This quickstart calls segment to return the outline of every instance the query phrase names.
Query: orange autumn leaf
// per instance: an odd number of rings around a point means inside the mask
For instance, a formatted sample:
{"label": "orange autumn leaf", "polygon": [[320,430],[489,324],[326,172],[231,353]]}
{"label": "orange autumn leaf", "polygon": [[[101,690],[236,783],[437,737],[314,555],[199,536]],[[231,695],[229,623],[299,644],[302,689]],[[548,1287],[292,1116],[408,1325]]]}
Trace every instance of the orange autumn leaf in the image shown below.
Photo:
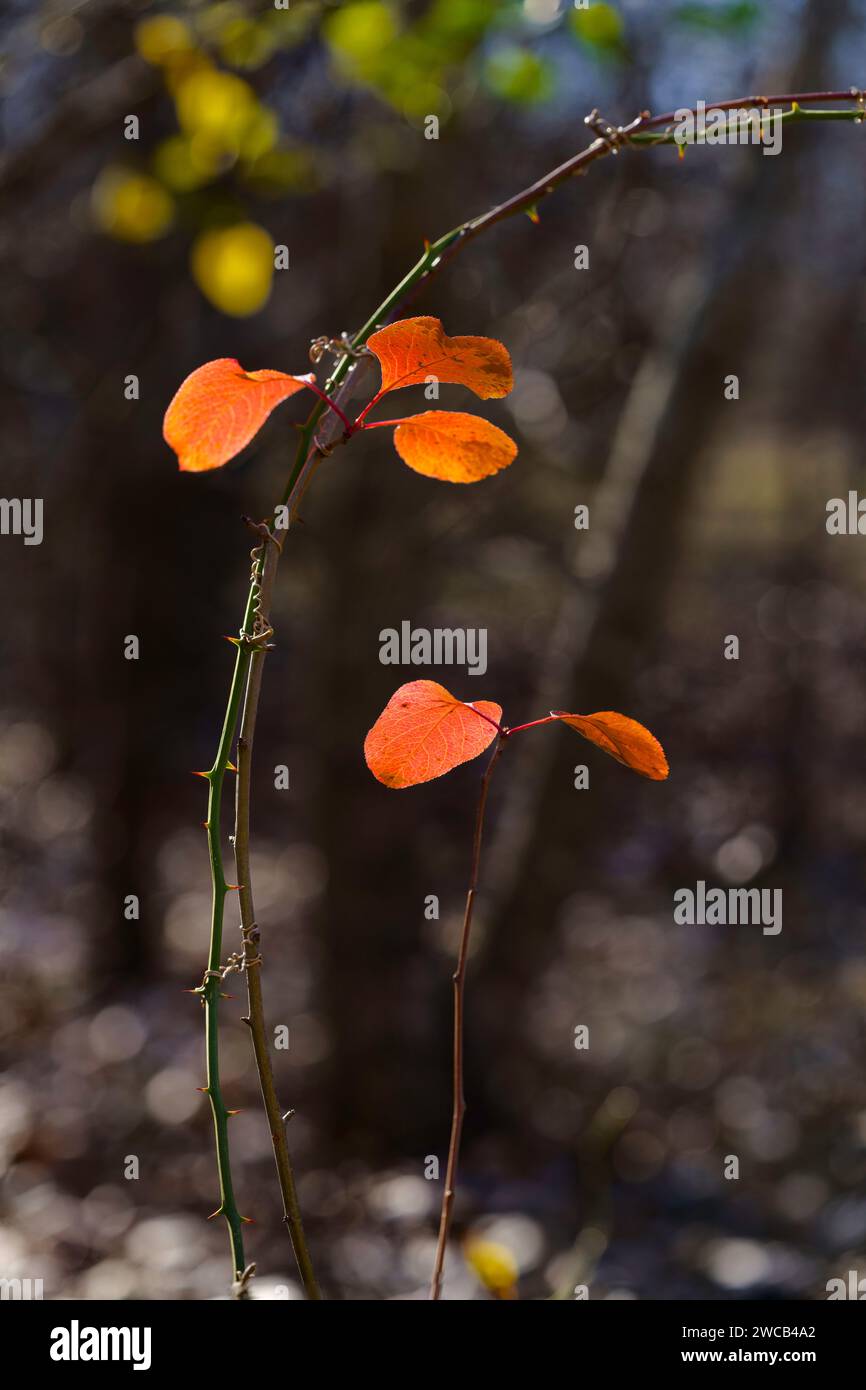
{"label": "orange autumn leaf", "polygon": [[459,701],[438,683],[426,679],[403,684],[393,695],[365,739],[364,750],[367,765],[377,779],[389,788],[400,789],[431,780],[480,755],[497,736],[497,728],[489,720],[500,722],[502,711],[498,704],[478,700],[470,704]]}
{"label": "orange autumn leaf", "polygon": [[395,447],[405,463],[415,471],[426,476],[454,483],[473,483],[492,475],[510,465],[517,453],[517,445],[504,432],[484,419],[462,412],[430,411],[400,421],[394,435]]}
{"label": "orange autumn leaf", "polygon": [[669,767],[663,748],[655,737],[639,722],[615,712],[605,711],[584,716],[558,711],[550,711],[553,716],[561,720],[583,736],[625,765],[651,780],[663,780],[668,777]]}
{"label": "orange autumn leaf", "polygon": [[196,472],[219,468],[234,456],[255,436],[275,406],[315,381],[313,374],[297,377],[270,370],[246,372],[235,359],[223,358],[206,363],[191,373],[180,386],[169,406],[164,419],[164,438],[177,455],[181,470]]}
{"label": "orange autumn leaf", "polygon": [[381,394],[413,384],[422,384],[431,376],[443,383],[464,385],[482,399],[501,397],[509,393],[513,386],[511,359],[507,349],[498,340],[476,336],[447,337],[438,318],[423,316],[398,321],[370,335],[366,345],[379,360],[382,373]]}

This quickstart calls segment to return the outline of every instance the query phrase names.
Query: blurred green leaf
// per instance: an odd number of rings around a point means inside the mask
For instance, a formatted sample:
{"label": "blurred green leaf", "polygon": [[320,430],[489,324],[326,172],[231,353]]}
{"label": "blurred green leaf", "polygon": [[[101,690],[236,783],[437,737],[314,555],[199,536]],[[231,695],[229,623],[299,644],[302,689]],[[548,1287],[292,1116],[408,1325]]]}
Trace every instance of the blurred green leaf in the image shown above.
{"label": "blurred green leaf", "polygon": [[484,75],[489,88],[500,98],[519,104],[532,104],[546,99],[553,90],[553,77],[549,64],[531,51],[516,47],[501,49],[490,57],[486,65]]}
{"label": "blurred green leaf", "polygon": [[361,0],[345,6],[327,18],[323,26],[323,32],[327,42],[342,65],[355,75],[367,80],[374,79],[383,61],[384,51],[397,36],[397,23],[391,8],[378,0]]}
{"label": "blurred green leaf", "polygon": [[499,0],[435,0],[424,18],[424,29],[430,36],[449,43],[455,57],[478,42],[502,10]]}
{"label": "blurred green leaf", "polygon": [[744,30],[752,26],[759,16],[760,10],[755,0],[733,0],[733,2],[719,5],[710,5],[694,3],[682,4],[675,9],[672,15],[673,21],[689,27],[722,33]]}
{"label": "blurred green leaf", "polygon": [[580,41],[606,56],[615,56],[624,52],[624,22],[619,12],[613,5],[593,2],[587,10],[573,10],[569,21],[572,31]]}

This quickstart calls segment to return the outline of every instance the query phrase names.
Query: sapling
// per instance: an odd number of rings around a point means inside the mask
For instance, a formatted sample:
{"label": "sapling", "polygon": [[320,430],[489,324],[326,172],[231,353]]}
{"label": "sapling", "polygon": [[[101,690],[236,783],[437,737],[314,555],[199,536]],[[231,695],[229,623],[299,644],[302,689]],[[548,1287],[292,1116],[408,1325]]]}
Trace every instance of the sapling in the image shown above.
{"label": "sapling", "polygon": [[[389,390],[430,379],[467,385],[483,398],[505,395],[511,385],[511,367],[504,347],[490,339],[448,338],[435,318],[388,322],[471,242],[501,222],[525,212],[537,224],[537,207],[545,198],[603,158],[633,148],[680,145],[683,109],[656,116],[644,111],[626,126],[612,126],[594,111],[584,120],[594,137],[589,145],[522,191],[424,245],[423,254],[353,336],[314,338],[309,356],[315,365],[329,352],[336,360],[322,389],[310,373],[294,376],[271,370],[245,372],[234,359],[220,359],[197,369],[181,386],[166,414],[165,434],[185,471],[201,472],[220,467],[249,443],[277,404],[308,388],[319,398],[298,430],[294,460],[284,487],[266,522],[249,523],[257,537],[247,597],[238,636],[229,638],[236,648],[223,725],[212,767],[202,774],[208,782],[207,830],[212,882],[211,932],[206,973],[197,991],[206,1014],[207,1091],[213,1112],[220,1196],[218,1209],[229,1227],[234,1293],[245,1298],[254,1266],[245,1264],[242,1224],[232,1185],[227,1111],[220,1087],[218,1017],[221,981],[232,971],[243,971],[247,979],[250,1030],[271,1133],[286,1219],[308,1298],[320,1297],[304,1235],[284,1129],[269,1062],[259,975],[261,964],[259,929],[255,921],[249,863],[250,772],[263,664],[271,644],[270,599],[286,532],[322,460],[360,431],[391,426],[397,451],[411,468],[432,478],[467,483],[492,475],[513,461],[517,447],[498,427],[469,414],[436,411],[390,421],[370,421],[367,414]],[[859,89],[751,97],[702,104],[703,115],[748,107],[785,109],[774,115],[774,132],[783,125],[811,120],[863,122],[865,100]],[[222,859],[221,812],[225,776],[236,774],[234,837],[237,885],[227,883]],[[243,948],[221,963],[225,896],[235,888],[238,892]],[[381,388],[354,419],[346,412],[371,363],[377,356],[382,370]],[[237,740],[236,764],[230,760]]]}
{"label": "sapling", "polygon": [[436,681],[420,680],[405,684],[396,691],[366,737],[364,748],[366,762],[374,776],[388,788],[402,789],[430,781],[481,755],[496,741],[482,777],[475,818],[469,882],[453,986],[452,1121],[435,1258],[429,1297],[439,1299],[456,1187],[462,1129],[466,1106],[463,1077],[464,999],[466,969],[474,904],[478,887],[484,819],[492,773],[505,748],[515,736],[547,724],[564,723],[629,768],[656,782],[668,778],[668,763],[660,743],[641,723],[610,710],[584,716],[556,710],[544,717],[511,728],[502,724],[502,707],[490,701],[460,702]]}
{"label": "sapling", "polygon": [[[295,376],[271,370],[247,372],[234,359],[218,359],[197,369],[183,382],[165,414],[164,433],[184,471],[201,472],[221,467],[251,440],[275,406],[306,388],[316,393],[339,421],[341,442],[360,432],[391,426],[397,451],[410,468],[429,477],[456,483],[473,483],[510,465],[518,448],[504,432],[482,418],[462,412],[431,411],[384,421],[369,420],[370,411],[391,391],[430,380],[466,386],[482,399],[506,396],[513,386],[511,359],[505,347],[496,340],[470,336],[448,338],[438,318],[420,317],[399,321],[369,336],[366,350],[380,362],[381,386],[352,420],[310,374]],[[245,1264],[241,1217],[234,1194],[228,1140],[228,1111],[221,1090],[217,1024],[221,982],[233,971],[245,973],[249,1008],[247,1015],[288,1228],[306,1293],[314,1300],[321,1297],[303,1227],[285,1129],[286,1116],[279,1105],[268,1049],[260,975],[260,933],[254,913],[249,846],[251,766],[264,656],[271,646],[270,602],[277,560],[283,545],[276,527],[248,522],[261,540],[252,552],[251,590],[239,636],[227,639],[236,647],[235,670],[221,738],[213,767],[199,774],[209,782],[207,829],[212,881],[211,936],[207,970],[197,992],[205,1009],[207,1085],[214,1125],[221,1201],[214,1215],[224,1215],[229,1231],[235,1293],[244,1297],[254,1268]],[[238,883],[226,883],[221,850],[221,797],[226,770],[236,773],[234,853]],[[222,964],[222,937],[225,897],[234,888],[238,893],[242,948]],[[303,468],[282,505],[291,520],[310,475]],[[318,461],[330,448],[320,439],[308,461]],[[236,764],[230,761],[239,717]]]}

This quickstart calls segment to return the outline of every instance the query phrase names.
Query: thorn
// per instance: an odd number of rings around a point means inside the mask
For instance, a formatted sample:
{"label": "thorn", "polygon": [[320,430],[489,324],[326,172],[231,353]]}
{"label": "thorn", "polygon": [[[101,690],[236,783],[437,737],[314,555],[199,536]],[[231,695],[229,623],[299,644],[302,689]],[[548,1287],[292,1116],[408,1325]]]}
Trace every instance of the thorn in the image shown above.
{"label": "thorn", "polygon": [[533,224],[538,225],[540,221],[540,219],[537,208],[534,204],[525,210],[528,217]]}
{"label": "thorn", "polygon": [[224,640],[238,647],[240,646],[240,642],[238,638],[232,636],[224,635]]}
{"label": "thorn", "polygon": [[237,773],[238,770],[236,766],[233,762],[229,761],[226,765],[226,770],[235,773]]}
{"label": "thorn", "polygon": [[202,993],[201,987],[196,987],[194,988],[189,988],[182,991],[188,994],[198,995]]}
{"label": "thorn", "polygon": [[236,997],[230,994],[221,992],[219,998],[226,1000],[232,1000]]}
{"label": "thorn", "polygon": [[254,1219],[246,1216],[241,1216],[240,1219],[242,1223],[247,1224],[255,1224]]}
{"label": "thorn", "polygon": [[678,144],[678,158],[683,161],[685,157],[685,144]]}
{"label": "thorn", "polygon": [[227,1116],[232,1117],[242,1113],[242,1109],[231,1109],[226,1111]]}
{"label": "thorn", "polygon": [[206,1218],[209,1221],[222,1214],[223,1214],[223,1210],[222,1206],[220,1206]]}
{"label": "thorn", "polygon": [[249,1016],[241,1016],[241,1021],[249,1027],[252,1028],[252,1024],[251,1020]]}
{"label": "thorn", "polygon": [[227,883],[225,887],[227,891],[237,891],[244,887],[244,885],[235,884],[231,884]]}
{"label": "thorn", "polygon": [[423,240],[424,250],[425,248],[425,254],[429,252],[431,248],[431,242],[425,237]]}
{"label": "thorn", "polygon": [[211,776],[210,771],[205,771],[193,770],[191,774],[209,781]]}
{"label": "thorn", "polygon": [[197,1087],[196,1090],[201,1093],[209,1094],[209,1089],[206,1085],[205,1087]]}
{"label": "thorn", "polygon": [[199,825],[207,831],[211,830],[210,829],[210,823],[207,821],[202,821]]}

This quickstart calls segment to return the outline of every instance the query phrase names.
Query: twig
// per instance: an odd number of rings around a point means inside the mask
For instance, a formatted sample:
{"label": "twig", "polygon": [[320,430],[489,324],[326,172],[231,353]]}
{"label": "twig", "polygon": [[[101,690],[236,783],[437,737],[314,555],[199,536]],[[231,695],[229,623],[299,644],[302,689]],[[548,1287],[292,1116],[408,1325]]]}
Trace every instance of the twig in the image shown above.
{"label": "twig", "polygon": [[[259,931],[255,920],[250,859],[250,813],[252,756],[266,646],[262,646],[252,655],[237,747],[237,772],[234,846],[248,999],[247,1022],[250,1028],[262,1096],[268,1120],[284,1211],[284,1219],[289,1232],[302,1281],[309,1300],[322,1299],[306,1240],[286,1135],[285,1118],[277,1096],[267,1040],[260,970]],[[258,590],[255,608],[255,626],[270,633],[269,614],[273,584],[280,552],[271,535],[253,552],[255,581]]]}
{"label": "twig", "polygon": [[482,777],[476,815],[469,888],[467,894],[457,965],[453,978],[454,1002],[453,1047],[453,1102],[451,1130],[436,1252],[429,1296],[431,1300],[439,1300],[444,1262],[455,1194],[461,1137],[466,1107],[463,1076],[464,1004],[465,977],[474,903],[476,897],[485,812],[491,775],[505,745],[505,735],[500,734]]}
{"label": "twig", "polygon": [[[220,1204],[214,1215],[221,1214],[225,1217],[229,1232],[234,1286],[239,1284],[245,1297],[248,1280],[243,1278],[246,1267],[242,1233],[242,1222],[233,1191],[228,1135],[228,1112],[221,1090],[219,1065],[218,1014],[220,995],[220,970],[225,897],[229,889],[225,879],[220,839],[222,790],[241,699],[250,660],[250,650],[238,640],[234,668],[220,740],[213,766],[205,775],[209,785],[208,807],[206,823],[212,880],[211,929],[207,972],[201,988],[206,1017],[207,1093],[210,1101],[214,1125],[220,1197]],[[256,597],[256,585],[250,589],[241,632],[246,633],[252,623]]]}

